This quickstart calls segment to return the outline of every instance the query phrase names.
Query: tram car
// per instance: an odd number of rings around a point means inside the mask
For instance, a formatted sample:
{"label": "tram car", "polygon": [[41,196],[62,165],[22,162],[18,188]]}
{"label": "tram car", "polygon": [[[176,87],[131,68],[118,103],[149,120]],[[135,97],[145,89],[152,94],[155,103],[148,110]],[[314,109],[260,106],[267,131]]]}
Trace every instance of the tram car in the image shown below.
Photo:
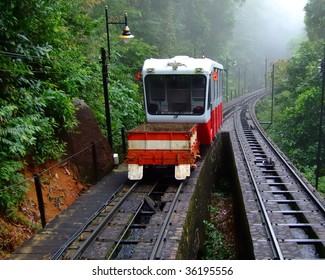
{"label": "tram car", "polygon": [[128,166],[128,177],[132,180],[140,180],[143,176],[143,167],[148,166],[175,166],[175,179],[183,180],[190,175],[191,169],[200,155],[199,146],[206,144],[211,144],[223,121],[222,106],[222,74],[223,66],[217,62],[207,58],[193,58],[186,56],[177,56],[169,59],[147,59],[144,63],[142,71],[146,117],[147,122],[133,129],[128,132],[128,151],[126,159]]}

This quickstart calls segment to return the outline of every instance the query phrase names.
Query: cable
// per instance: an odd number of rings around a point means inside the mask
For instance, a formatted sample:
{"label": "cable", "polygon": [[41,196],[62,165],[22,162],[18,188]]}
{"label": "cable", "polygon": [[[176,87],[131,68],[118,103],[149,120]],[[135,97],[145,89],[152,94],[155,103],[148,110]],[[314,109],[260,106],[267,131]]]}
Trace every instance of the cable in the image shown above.
{"label": "cable", "polygon": [[29,59],[31,58],[41,60],[52,60],[48,58],[34,56],[21,54],[9,52],[4,51],[0,51],[0,54],[4,54],[2,55],[13,58],[24,58]]}
{"label": "cable", "polygon": [[[107,139],[103,138],[99,140],[98,140],[95,142],[76,153],[68,157],[54,165],[37,174],[37,176],[41,176],[53,169],[70,160],[74,157],[77,156],[87,150],[91,148],[92,146],[97,144]],[[18,187],[30,181],[35,179],[36,176],[32,176],[34,177],[27,178],[24,180],[20,182],[9,186],[5,186],[0,190],[0,194],[5,192],[5,191],[13,188]]]}

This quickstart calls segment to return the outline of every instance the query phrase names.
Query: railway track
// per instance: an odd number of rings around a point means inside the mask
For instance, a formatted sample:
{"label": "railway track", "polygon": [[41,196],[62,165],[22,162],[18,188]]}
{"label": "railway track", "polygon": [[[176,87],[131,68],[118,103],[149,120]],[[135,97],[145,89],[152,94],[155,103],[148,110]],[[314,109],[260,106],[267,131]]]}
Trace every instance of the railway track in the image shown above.
{"label": "railway track", "polygon": [[92,259],[96,260],[115,259],[161,259],[164,248],[167,233],[172,222],[171,221],[176,211],[177,203],[185,181],[179,182],[174,179],[159,178],[161,179],[146,180],[138,181],[133,184],[129,181],[122,185],[116,193],[79,229],[52,257],[52,259]]}
{"label": "railway track", "polygon": [[[245,203],[245,208],[242,212],[248,217],[251,239],[244,240],[253,243],[254,255],[256,259],[316,259],[325,258],[325,221],[324,206],[315,194],[286,161],[267,140],[260,130],[250,104],[258,97],[268,92],[258,91],[243,98],[225,109],[225,116],[232,135],[237,134],[240,150],[232,140],[235,149],[235,158],[242,153],[244,160],[240,157],[237,169],[248,183],[241,187]],[[51,257],[51,259],[92,259],[96,260],[117,259],[174,259],[178,253],[176,244],[181,240],[183,232],[183,225],[179,222],[185,220],[188,202],[192,193],[193,184],[192,180],[195,176],[187,181],[181,181],[156,175],[161,173],[157,172],[136,183],[128,181],[124,184],[82,225],[78,229]],[[195,230],[195,236],[188,245],[193,247],[195,253],[199,247],[199,233]],[[235,132],[230,117],[233,116]],[[249,244],[246,251],[251,249]],[[198,204],[200,209],[205,208]]]}
{"label": "railway track", "polygon": [[256,119],[251,106],[245,105],[235,113],[234,122],[235,130],[249,177],[250,187],[245,190],[246,194],[246,213],[250,221],[250,231],[255,235],[252,239],[254,251],[263,252],[263,258],[274,259],[318,259],[325,258],[325,208],[323,203],[310,188],[285,158],[278,152],[276,147],[268,139],[262,131]]}
{"label": "railway track", "polygon": [[224,122],[234,115],[233,114],[241,108],[246,104],[248,104],[253,101],[260,97],[269,93],[270,93],[270,90],[261,89],[253,92],[249,93],[229,102],[224,106],[223,119]]}

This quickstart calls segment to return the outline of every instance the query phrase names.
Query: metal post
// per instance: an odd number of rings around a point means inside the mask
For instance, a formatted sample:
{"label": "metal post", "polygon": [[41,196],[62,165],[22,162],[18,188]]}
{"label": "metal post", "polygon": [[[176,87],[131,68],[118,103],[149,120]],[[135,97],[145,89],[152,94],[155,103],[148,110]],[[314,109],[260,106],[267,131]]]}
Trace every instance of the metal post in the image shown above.
{"label": "metal post", "polygon": [[275,64],[274,62],[272,66],[271,81],[271,112],[270,121],[264,122],[260,121],[260,124],[265,124],[269,125],[264,129],[267,130],[271,127],[272,123],[273,125],[274,108],[274,93],[275,75]]}
{"label": "metal post", "polygon": [[275,80],[275,62],[272,66],[272,89],[271,104],[271,121],[270,125],[271,124],[273,123],[274,107],[274,92],[275,88],[274,90]]}
{"label": "metal post", "polygon": [[36,191],[38,203],[38,205],[40,213],[41,221],[43,229],[44,228],[46,224],[45,210],[43,198],[42,191],[42,186],[40,182],[40,179],[39,174],[34,174],[34,180]]}
{"label": "metal post", "polygon": [[226,71],[227,69],[226,76],[226,101],[229,101],[228,92],[229,94],[229,71],[228,62],[228,58],[226,58]]}
{"label": "metal post", "polygon": [[109,7],[105,6],[105,10],[106,24],[106,29],[107,41],[108,53],[108,57],[109,61],[111,60],[111,56],[110,41],[109,29],[108,14],[108,8]]}
{"label": "metal post", "polygon": [[121,128],[121,132],[122,142],[124,157],[126,154],[126,144],[125,133],[125,129],[123,128]]}
{"label": "metal post", "polygon": [[322,161],[321,150],[322,150],[322,146],[323,122],[324,102],[325,81],[325,44],[324,47],[324,54],[323,58],[321,62],[322,84],[321,106],[320,112],[319,131],[318,149],[317,154],[317,160],[316,179],[316,189],[318,189],[319,179]]}
{"label": "metal post", "polygon": [[247,61],[245,65],[244,76],[244,87],[243,92],[245,93],[246,92],[247,82]]}
{"label": "metal post", "polygon": [[241,76],[240,78],[241,74],[241,70],[239,66],[238,71],[238,92],[237,90],[238,96],[237,97],[241,96],[240,95],[240,82]]}
{"label": "metal post", "polygon": [[104,48],[101,48],[102,71],[103,87],[104,91],[105,107],[106,123],[107,133],[107,137],[108,141],[113,153],[113,149],[112,132],[111,127],[110,108],[109,100],[108,81],[108,70],[106,58],[106,53]]}
{"label": "metal post", "polygon": [[267,59],[265,59],[265,91],[267,87],[267,76],[268,72],[267,74],[268,70],[267,67],[268,69],[267,65],[268,67],[267,62],[268,64]]}
{"label": "metal post", "polygon": [[[124,18],[124,25],[127,26],[128,26],[128,20],[127,13],[125,13]],[[119,24],[121,24],[120,22]]]}

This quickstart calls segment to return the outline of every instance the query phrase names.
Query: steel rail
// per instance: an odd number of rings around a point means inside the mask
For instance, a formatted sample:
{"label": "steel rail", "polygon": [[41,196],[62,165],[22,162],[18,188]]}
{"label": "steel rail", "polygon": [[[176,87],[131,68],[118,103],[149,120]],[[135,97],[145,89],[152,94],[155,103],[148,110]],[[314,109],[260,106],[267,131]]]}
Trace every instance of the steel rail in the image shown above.
{"label": "steel rail", "polygon": [[155,260],[160,259],[159,253],[160,255],[162,248],[162,243],[166,234],[166,230],[169,223],[171,217],[175,209],[176,203],[180,194],[185,181],[182,181],[179,186],[174,198],[171,204],[168,212],[165,219],[162,227],[159,233],[155,243],[153,247],[153,249],[149,258],[151,260]]}
{"label": "steel rail", "polygon": [[[133,216],[128,225],[124,230],[119,239],[120,240],[117,240],[115,245],[113,249],[112,249],[110,254],[108,258],[106,259],[111,260],[116,251],[118,247],[121,243],[124,238],[124,237],[130,228],[133,223],[133,222],[137,216],[140,212],[145,202],[145,200],[143,200],[138,207],[136,211]],[[159,181],[160,180],[157,180],[151,189],[148,193],[147,195],[150,195],[157,185],[158,185]]]}
{"label": "steel rail", "polygon": [[[247,155],[245,151],[242,136],[239,134],[238,127],[236,119],[240,119],[240,117],[236,118],[234,121],[235,132],[237,136],[239,144],[240,147],[244,157],[246,165],[248,169],[251,180],[253,184],[254,189],[256,193],[259,205],[260,205],[261,211],[262,214],[265,221],[267,230],[269,233],[270,239],[273,245],[273,251],[275,255],[275,259],[277,258],[276,257],[281,260],[285,259],[284,258],[278,241],[271,222],[268,215],[260,192],[257,185],[256,181],[255,181],[253,172],[248,162],[249,162]],[[242,110],[244,110],[243,107]]]}
{"label": "steel rail", "polygon": [[100,223],[87,238],[74,254],[72,255],[70,259],[78,259],[79,256],[85,252],[85,251],[95,239],[102,230],[107,224],[112,217],[117,212],[120,207],[133,191],[135,187],[139,184],[140,181],[136,181],[131,187],[118,203],[114,206],[113,207],[111,211],[105,217]]}
{"label": "steel rail", "polygon": [[113,202],[113,201],[123,189],[125,186],[125,182],[111,195],[109,199],[94,212],[81,226],[61,247],[52,255],[51,260],[56,260],[60,259],[60,258],[67,249],[78,237],[98,216],[109,204]]}
{"label": "steel rail", "polygon": [[[275,145],[269,138],[264,131],[257,120],[257,118],[255,112],[255,108],[253,111],[251,108],[250,112],[255,126],[258,130],[258,131],[263,138],[266,143],[270,146],[272,150],[279,158],[285,166],[299,183],[313,200],[321,211],[324,216],[325,214],[325,206],[320,200],[313,192],[307,184],[302,180],[301,175],[297,174],[293,167],[289,164],[287,159],[280,153],[278,148]],[[255,106],[258,100],[256,100],[253,105],[253,109]]]}
{"label": "steel rail", "polygon": [[[269,93],[270,90],[266,89],[267,90],[263,89],[264,90],[258,90],[249,94],[247,95],[249,96],[242,96],[238,98],[239,100],[233,104],[230,105],[224,108],[223,122],[225,122],[227,120],[239,110],[245,105],[243,104],[247,104],[258,97],[260,98],[261,97]],[[248,98],[243,98],[246,97]]]}
{"label": "steel rail", "polygon": [[144,204],[144,201],[142,201],[139,205],[131,220],[130,219],[129,223],[124,230],[119,239],[115,244],[114,248],[110,250],[112,251],[111,252],[108,258],[106,259],[111,260],[116,251],[118,247],[121,243],[126,234],[133,223],[136,217],[140,212]]}

